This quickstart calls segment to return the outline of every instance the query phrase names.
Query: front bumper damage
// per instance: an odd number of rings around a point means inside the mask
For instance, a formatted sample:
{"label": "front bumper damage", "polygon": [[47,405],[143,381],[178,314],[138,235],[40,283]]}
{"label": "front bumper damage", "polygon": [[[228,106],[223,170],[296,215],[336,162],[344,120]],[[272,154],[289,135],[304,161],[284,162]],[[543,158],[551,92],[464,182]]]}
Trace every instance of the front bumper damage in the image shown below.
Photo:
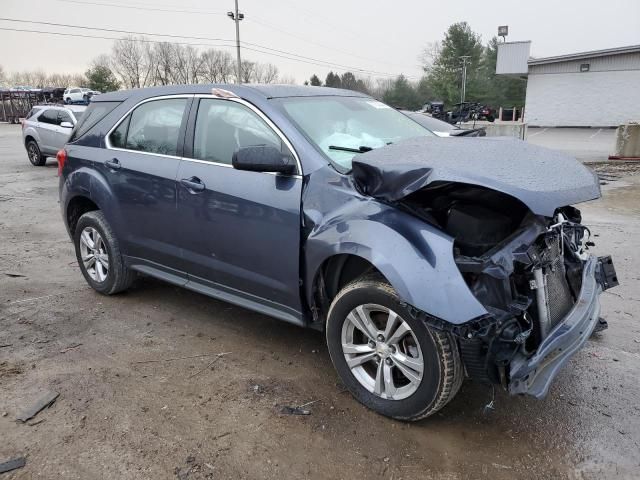
{"label": "front bumper damage", "polygon": [[534,355],[528,358],[520,353],[510,363],[508,391],[512,394],[526,394],[538,398],[545,397],[551,384],[561,369],[568,361],[586,342],[598,325],[600,312],[599,294],[618,283],[610,257],[597,258],[591,255],[584,265],[581,291],[573,307],[563,320],[557,325],[542,342]]}

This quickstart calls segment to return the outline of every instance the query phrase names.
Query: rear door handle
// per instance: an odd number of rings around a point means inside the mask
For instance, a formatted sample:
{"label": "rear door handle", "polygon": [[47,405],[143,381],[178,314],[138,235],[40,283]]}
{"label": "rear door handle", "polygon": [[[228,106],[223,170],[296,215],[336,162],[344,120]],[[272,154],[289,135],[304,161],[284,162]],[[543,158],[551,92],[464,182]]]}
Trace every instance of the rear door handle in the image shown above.
{"label": "rear door handle", "polygon": [[114,158],[114,159],[105,161],[105,164],[107,167],[113,170],[117,170],[121,168],[121,165],[118,159]]}
{"label": "rear door handle", "polygon": [[180,180],[180,183],[184,186],[189,190],[193,192],[200,192],[205,190],[205,185],[199,178],[195,177],[191,177],[189,178]]}

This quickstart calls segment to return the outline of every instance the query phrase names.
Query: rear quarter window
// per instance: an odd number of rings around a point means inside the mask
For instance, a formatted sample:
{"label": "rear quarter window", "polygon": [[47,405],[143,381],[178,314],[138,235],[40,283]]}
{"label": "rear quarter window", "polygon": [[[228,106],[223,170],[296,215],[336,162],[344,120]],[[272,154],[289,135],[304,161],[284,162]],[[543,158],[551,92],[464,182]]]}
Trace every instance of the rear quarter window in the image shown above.
{"label": "rear quarter window", "polygon": [[81,137],[86,133],[101,120],[118,106],[121,102],[95,102],[90,104],[87,108],[81,115],[78,122],[71,135],[69,142],[75,141]]}

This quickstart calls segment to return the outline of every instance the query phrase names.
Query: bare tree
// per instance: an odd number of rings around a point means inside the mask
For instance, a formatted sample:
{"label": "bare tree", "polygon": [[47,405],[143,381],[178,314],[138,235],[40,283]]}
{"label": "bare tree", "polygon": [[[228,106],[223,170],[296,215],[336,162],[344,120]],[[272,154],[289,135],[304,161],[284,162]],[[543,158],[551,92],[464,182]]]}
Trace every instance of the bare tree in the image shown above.
{"label": "bare tree", "polygon": [[151,79],[150,83],[154,85],[166,85],[174,83],[174,74],[173,70],[175,61],[174,58],[174,49],[172,44],[165,42],[154,44],[154,47],[147,52],[147,62],[151,69]]}
{"label": "bare tree", "polygon": [[296,81],[294,77],[290,75],[285,75],[287,76],[282,76],[278,78],[278,82],[282,84],[286,84],[295,85],[296,83]]}
{"label": "bare tree", "polygon": [[40,69],[35,71],[31,75],[31,82],[29,85],[39,88],[43,88],[48,86],[48,77],[47,73]]}
{"label": "bare tree", "polygon": [[1,64],[0,67],[0,86],[5,86],[6,84],[6,78],[4,70],[4,69]]}
{"label": "bare tree", "polygon": [[201,58],[200,81],[208,83],[227,83],[233,78],[234,72],[232,56],[227,52],[213,49],[209,49],[201,53]]}
{"label": "bare tree", "polygon": [[278,78],[278,67],[271,63],[265,64],[256,63],[254,67],[253,77],[253,81],[259,83],[263,83],[267,84],[276,82]]}
{"label": "bare tree", "polygon": [[146,85],[149,78],[148,61],[148,57],[143,46],[143,41],[131,36],[114,41],[111,54],[112,68],[116,74],[120,79],[122,84],[130,88],[140,88]]}
{"label": "bare tree", "polygon": [[422,63],[424,72],[430,71],[436,59],[440,56],[441,48],[441,42],[429,42],[420,54],[419,59]]}
{"label": "bare tree", "polygon": [[191,46],[174,45],[174,58],[175,62],[174,67],[174,83],[189,84],[198,83],[199,75],[202,63],[202,59],[197,50]]}
{"label": "bare tree", "polygon": [[256,63],[246,60],[242,60],[241,65],[241,79],[242,83],[249,83],[253,81],[256,65]]}

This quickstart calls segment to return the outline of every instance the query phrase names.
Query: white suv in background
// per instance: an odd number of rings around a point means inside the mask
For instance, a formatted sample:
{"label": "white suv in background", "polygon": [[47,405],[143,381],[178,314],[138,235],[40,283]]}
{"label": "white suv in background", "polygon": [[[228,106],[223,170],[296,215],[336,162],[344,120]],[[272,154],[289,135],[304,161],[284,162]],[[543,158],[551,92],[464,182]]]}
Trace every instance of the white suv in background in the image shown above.
{"label": "white suv in background", "polygon": [[65,103],[68,104],[79,102],[86,102],[91,95],[89,94],[93,94],[92,90],[88,88],[70,87],[64,91],[63,98]]}

